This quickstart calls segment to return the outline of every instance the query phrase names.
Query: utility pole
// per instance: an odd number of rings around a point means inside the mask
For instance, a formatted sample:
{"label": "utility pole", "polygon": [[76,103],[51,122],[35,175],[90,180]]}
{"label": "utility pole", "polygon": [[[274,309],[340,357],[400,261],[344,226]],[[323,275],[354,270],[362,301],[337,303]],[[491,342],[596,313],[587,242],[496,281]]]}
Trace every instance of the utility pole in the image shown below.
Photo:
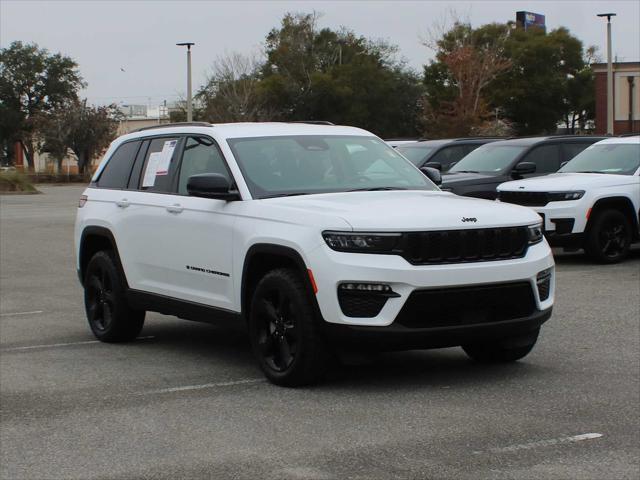
{"label": "utility pole", "polygon": [[184,42],[175,44],[178,46],[187,46],[187,122],[193,122],[192,105],[192,90],[191,67],[191,46],[196,44],[192,42]]}
{"label": "utility pole", "polygon": [[614,111],[613,88],[613,78],[612,55],[611,24],[611,17],[616,16],[616,13],[604,13],[596,15],[599,17],[607,17],[607,135],[613,135],[614,131]]}

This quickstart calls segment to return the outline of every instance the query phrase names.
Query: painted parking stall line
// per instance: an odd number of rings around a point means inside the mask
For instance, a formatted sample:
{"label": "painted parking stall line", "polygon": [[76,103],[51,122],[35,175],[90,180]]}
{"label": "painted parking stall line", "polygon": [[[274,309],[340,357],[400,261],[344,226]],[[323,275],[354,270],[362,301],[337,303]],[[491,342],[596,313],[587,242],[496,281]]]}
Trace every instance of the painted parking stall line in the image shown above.
{"label": "painted parking stall line", "polygon": [[151,390],[139,393],[136,395],[149,395],[171,393],[216,388],[240,385],[262,383],[267,381],[263,378],[251,378],[249,379],[244,379],[233,381],[219,382],[203,384],[192,385],[173,387]]}
{"label": "painted parking stall line", "polygon": [[474,451],[473,454],[494,453],[506,453],[513,452],[541,447],[554,446],[556,445],[569,444],[588,440],[592,440],[603,437],[603,434],[599,433],[587,433],[571,436],[566,436],[542,440],[520,444],[511,445],[509,446],[492,448],[484,451]]}
{"label": "painted parking stall line", "polygon": [[[93,340],[89,341],[69,342],[65,343],[45,344],[23,346],[19,347],[14,347],[4,348],[0,349],[0,352],[22,351],[29,350],[39,349],[56,348],[81,345],[95,344],[104,343],[98,340]],[[136,340],[146,340],[155,338],[155,336],[138,337]]]}
{"label": "painted parking stall line", "polygon": [[35,310],[35,311],[15,312],[0,313],[0,317],[9,316],[33,315],[44,313],[43,311],[39,310]]}

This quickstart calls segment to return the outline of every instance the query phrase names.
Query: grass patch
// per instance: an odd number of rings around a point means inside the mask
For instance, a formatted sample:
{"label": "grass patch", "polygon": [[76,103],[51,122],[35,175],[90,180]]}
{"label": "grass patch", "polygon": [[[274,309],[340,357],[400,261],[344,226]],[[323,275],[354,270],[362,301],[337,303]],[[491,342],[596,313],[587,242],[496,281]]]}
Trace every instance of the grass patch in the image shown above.
{"label": "grass patch", "polygon": [[0,193],[39,193],[37,189],[33,185],[25,174],[17,170],[5,170],[0,172]]}

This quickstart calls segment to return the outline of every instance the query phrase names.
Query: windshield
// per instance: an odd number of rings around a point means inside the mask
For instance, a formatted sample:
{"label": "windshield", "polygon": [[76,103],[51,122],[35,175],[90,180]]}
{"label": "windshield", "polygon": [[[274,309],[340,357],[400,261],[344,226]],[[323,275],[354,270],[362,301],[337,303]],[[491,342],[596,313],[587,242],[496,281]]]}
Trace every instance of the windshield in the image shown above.
{"label": "windshield", "polygon": [[437,190],[436,186],[411,164],[388,145],[374,137],[309,135],[305,136],[284,136],[228,139],[228,141],[254,199],[279,196],[363,190],[385,190],[402,189]]}
{"label": "windshield", "polygon": [[632,175],[640,166],[640,144],[611,144],[592,145],[579,154],[558,171],[561,173],[575,173],[579,172],[611,174]]}
{"label": "windshield", "polygon": [[424,146],[418,147],[397,147],[396,150],[409,160],[415,165],[419,165],[424,160],[432,154],[435,149],[434,147]]}
{"label": "windshield", "polygon": [[499,173],[511,166],[514,160],[525,150],[526,146],[504,145],[486,144],[471,152],[452,167],[448,172]]}

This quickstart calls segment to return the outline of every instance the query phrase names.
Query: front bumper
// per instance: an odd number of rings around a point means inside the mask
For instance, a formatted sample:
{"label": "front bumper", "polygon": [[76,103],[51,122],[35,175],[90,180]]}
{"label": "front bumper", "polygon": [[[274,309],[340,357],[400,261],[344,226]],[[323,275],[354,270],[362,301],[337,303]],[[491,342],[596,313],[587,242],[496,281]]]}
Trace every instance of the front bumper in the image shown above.
{"label": "front bumper", "polygon": [[507,338],[511,339],[531,334],[550,318],[552,311],[552,306],[530,316],[497,322],[469,325],[429,328],[409,328],[402,325],[393,324],[385,327],[375,327],[329,324],[325,324],[325,333],[328,339],[333,343],[363,350],[400,350],[438,348],[443,348],[488,341],[497,341]]}
{"label": "front bumper", "polygon": [[[534,298],[536,311],[540,312],[550,310],[554,301],[555,277],[553,257],[547,241],[529,247],[524,258],[506,260],[434,265],[412,265],[400,256],[335,252],[324,244],[310,252],[307,258],[308,267],[312,270],[317,287],[316,296],[321,315],[327,324],[369,327],[387,327],[393,324],[412,293],[416,291],[505,284],[515,282],[525,282],[530,285]],[[338,286],[343,282],[382,283],[390,286],[397,296],[388,298],[377,315],[370,317],[354,317],[346,316],[340,307],[338,296]],[[549,294],[546,299],[540,299],[536,281],[538,273],[551,268]]]}

